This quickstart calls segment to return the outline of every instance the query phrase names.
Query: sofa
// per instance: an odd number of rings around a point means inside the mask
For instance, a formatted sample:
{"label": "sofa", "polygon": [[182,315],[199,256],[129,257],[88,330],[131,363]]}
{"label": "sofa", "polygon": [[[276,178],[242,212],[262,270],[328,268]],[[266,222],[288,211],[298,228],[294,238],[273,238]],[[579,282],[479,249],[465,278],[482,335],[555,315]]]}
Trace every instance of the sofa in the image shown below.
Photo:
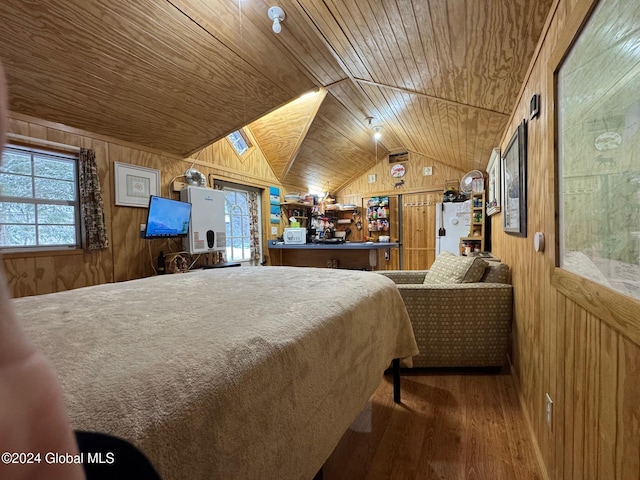
{"label": "sofa", "polygon": [[420,353],[412,358],[414,367],[501,367],[507,362],[513,307],[513,296],[509,266],[500,262],[486,261],[479,257],[459,257],[448,252],[442,252],[429,270],[409,271],[400,270],[382,271],[376,272],[390,278],[396,283],[408,311]]}

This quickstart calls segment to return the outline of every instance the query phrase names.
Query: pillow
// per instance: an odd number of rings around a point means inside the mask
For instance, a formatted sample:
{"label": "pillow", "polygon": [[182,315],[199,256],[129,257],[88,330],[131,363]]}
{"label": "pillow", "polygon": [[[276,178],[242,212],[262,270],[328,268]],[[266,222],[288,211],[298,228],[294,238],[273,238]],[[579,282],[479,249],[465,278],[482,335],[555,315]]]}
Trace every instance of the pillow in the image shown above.
{"label": "pillow", "polygon": [[479,281],[482,277],[488,263],[479,257],[473,257],[457,256],[449,252],[442,252],[436,259],[427,273],[425,277],[424,284],[430,285],[443,284],[473,283]]}
{"label": "pillow", "polygon": [[497,283],[510,284],[510,271],[509,266],[503,263],[490,261],[486,268],[482,278],[480,281],[487,283]]}

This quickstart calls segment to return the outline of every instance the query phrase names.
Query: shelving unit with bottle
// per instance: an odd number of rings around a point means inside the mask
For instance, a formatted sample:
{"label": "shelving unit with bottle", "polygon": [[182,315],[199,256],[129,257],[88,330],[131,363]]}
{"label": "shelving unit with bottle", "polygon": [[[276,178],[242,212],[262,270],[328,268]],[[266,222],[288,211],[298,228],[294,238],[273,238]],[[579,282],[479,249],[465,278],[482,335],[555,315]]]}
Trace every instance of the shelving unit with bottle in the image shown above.
{"label": "shelving unit with bottle", "polygon": [[360,215],[360,210],[358,206],[354,204],[338,204],[326,205],[322,217],[325,223],[331,226],[333,230],[333,235],[349,241],[361,241],[361,236],[355,225],[359,221]]}
{"label": "shelving unit with bottle", "polygon": [[377,240],[380,235],[389,235],[390,226],[389,203],[389,196],[382,196],[380,197],[372,197],[367,202],[366,218],[369,235],[372,239]]}
{"label": "shelving unit with bottle", "polygon": [[485,193],[484,191],[471,192],[471,218],[469,236],[460,238],[460,254],[464,256],[474,252],[485,251],[485,226],[486,216]]}
{"label": "shelving unit with bottle", "polygon": [[307,228],[310,226],[313,212],[315,206],[312,204],[308,204],[300,202],[294,202],[290,201],[279,204],[285,218],[285,224],[289,226],[289,218],[295,218],[302,228]]}

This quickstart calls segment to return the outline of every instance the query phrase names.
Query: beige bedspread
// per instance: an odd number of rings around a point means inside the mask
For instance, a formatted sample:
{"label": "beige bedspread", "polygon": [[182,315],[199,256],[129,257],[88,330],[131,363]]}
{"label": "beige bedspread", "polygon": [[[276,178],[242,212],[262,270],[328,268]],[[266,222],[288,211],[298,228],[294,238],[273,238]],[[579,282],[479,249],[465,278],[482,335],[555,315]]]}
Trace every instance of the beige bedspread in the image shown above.
{"label": "beige bedspread", "polygon": [[165,480],[258,479],[288,480],[311,480],[379,383],[391,359],[418,353],[406,310],[394,283],[384,276],[368,272],[290,267],[239,267],[161,276],[15,300],[15,308],[25,328],[58,370],[74,428],[105,432],[128,439],[146,453]]}

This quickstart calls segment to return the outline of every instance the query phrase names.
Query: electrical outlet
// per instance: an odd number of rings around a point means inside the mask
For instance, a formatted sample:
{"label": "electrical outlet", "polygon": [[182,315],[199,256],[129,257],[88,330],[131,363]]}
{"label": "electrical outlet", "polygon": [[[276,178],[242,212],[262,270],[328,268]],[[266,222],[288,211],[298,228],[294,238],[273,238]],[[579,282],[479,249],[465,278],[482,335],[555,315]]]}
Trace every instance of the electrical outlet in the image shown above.
{"label": "electrical outlet", "polygon": [[549,428],[552,428],[553,412],[553,402],[549,394],[547,392],[546,394],[545,410],[546,414],[546,422]]}
{"label": "electrical outlet", "polygon": [[433,173],[433,167],[429,166],[427,167],[423,167],[423,176],[431,176]]}
{"label": "electrical outlet", "polygon": [[273,235],[277,235],[278,230],[277,227],[273,226],[272,226],[271,230],[271,234]]}

